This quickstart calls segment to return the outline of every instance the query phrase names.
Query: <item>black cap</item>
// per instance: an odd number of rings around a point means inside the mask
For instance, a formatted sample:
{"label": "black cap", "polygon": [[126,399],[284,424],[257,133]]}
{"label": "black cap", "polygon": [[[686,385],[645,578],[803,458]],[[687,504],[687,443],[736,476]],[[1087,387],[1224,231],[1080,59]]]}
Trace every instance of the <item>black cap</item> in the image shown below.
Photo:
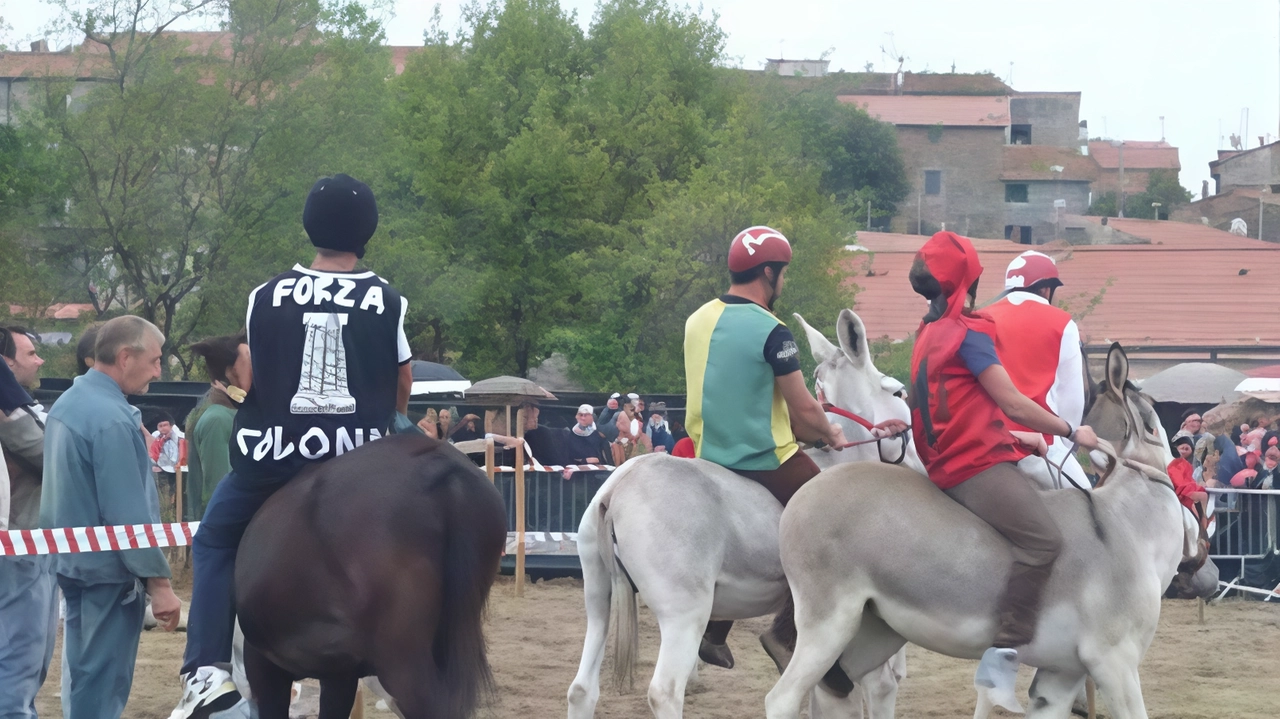
{"label": "black cap", "polygon": [[1194,441],[1188,436],[1184,435],[1175,439],[1171,443],[1171,447],[1175,449],[1181,444],[1185,444],[1194,450]]}
{"label": "black cap", "polygon": [[338,174],[331,177],[322,178],[314,184],[306,200],[303,215],[303,225],[313,245],[320,248],[353,253],[360,257],[364,257],[364,246],[375,232],[378,222],[378,211],[373,193],[367,185],[345,174]]}

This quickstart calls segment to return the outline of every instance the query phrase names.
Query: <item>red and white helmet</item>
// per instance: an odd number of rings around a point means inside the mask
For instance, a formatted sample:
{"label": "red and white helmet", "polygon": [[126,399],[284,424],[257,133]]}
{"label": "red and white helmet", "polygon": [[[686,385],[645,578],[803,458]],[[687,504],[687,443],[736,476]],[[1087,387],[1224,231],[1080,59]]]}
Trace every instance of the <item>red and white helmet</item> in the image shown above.
{"label": "red and white helmet", "polygon": [[744,272],[766,262],[791,262],[792,252],[789,241],[778,230],[765,226],[754,226],[741,231],[733,240],[728,257],[728,265],[731,272]]}
{"label": "red and white helmet", "polygon": [[1029,289],[1037,285],[1055,287],[1064,285],[1060,279],[1056,264],[1052,258],[1042,253],[1034,251],[1027,251],[1015,258],[1007,267],[1005,281],[1005,290]]}

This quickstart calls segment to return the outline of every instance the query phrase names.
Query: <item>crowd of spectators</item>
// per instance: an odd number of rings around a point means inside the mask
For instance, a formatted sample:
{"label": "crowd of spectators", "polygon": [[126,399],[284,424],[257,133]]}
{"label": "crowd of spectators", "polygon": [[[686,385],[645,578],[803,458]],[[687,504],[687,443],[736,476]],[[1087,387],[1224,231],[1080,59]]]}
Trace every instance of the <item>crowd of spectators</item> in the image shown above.
{"label": "crowd of spectators", "polygon": [[[1178,488],[1179,496],[1203,501],[1207,489],[1280,490],[1280,434],[1277,430],[1278,417],[1258,416],[1233,428],[1230,434],[1214,435],[1205,431],[1201,414],[1188,412],[1172,441],[1177,457],[1168,470]],[[1217,497],[1219,530],[1213,539],[1215,554],[1261,554],[1265,548],[1260,544],[1267,535],[1262,525],[1267,519],[1260,496],[1226,496]],[[1245,560],[1241,582],[1249,586],[1274,590],[1280,583],[1280,557],[1268,552],[1264,559]],[[1184,464],[1190,467],[1191,485],[1178,477],[1185,472]]]}
{"label": "crowd of spectators", "polygon": [[[612,394],[598,410],[588,403],[578,407],[573,421],[566,426],[541,423],[541,409],[534,402],[523,405],[525,425],[523,439],[532,457],[541,465],[618,465],[635,456],[651,452],[672,453],[678,441],[687,436],[678,422],[673,427],[664,402],[649,403],[635,392]],[[513,430],[507,428],[506,410],[488,410],[483,419],[473,413],[460,416],[456,407],[427,410],[417,424],[427,435],[454,443],[492,437],[496,447],[495,464],[511,466],[515,461],[515,449],[520,441]],[[484,464],[483,452],[473,452],[469,455],[479,464]]]}

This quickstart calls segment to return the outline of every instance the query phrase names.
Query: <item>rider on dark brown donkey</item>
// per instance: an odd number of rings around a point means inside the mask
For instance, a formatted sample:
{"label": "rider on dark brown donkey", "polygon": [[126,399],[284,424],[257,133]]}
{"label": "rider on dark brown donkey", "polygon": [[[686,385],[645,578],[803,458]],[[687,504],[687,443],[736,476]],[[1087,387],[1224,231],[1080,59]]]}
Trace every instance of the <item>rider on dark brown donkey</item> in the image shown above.
{"label": "rider on dark brown donkey", "polygon": [[[1034,637],[1041,598],[1062,543],[1062,535],[1031,480],[1019,471],[1016,463],[1033,452],[1045,452],[1045,436],[1064,436],[1086,448],[1096,447],[1097,439],[1090,427],[1074,427],[1018,391],[995,350],[996,325],[988,315],[971,310],[982,268],[971,241],[950,232],[934,234],[917,254],[909,276],[913,289],[931,303],[921,324],[913,347],[911,396],[913,439],[930,478],[946,494],[992,526],[1012,544],[1014,563],[998,608],[999,628],[976,673],[975,685],[991,689],[989,697],[996,704],[1021,713],[1013,691],[1018,663],[1017,647],[1030,643]],[[1014,431],[1013,422],[1032,431]]]}
{"label": "rider on dark brown donkey", "polygon": [[316,182],[306,200],[302,223],[318,253],[308,269],[298,265],[250,293],[246,324],[255,380],[236,417],[231,450],[232,470],[215,489],[193,542],[193,591],[182,674],[184,694],[171,719],[201,718],[236,704],[240,699],[225,667],[231,658],[234,624],[233,577],[238,544],[252,517],[268,498],[308,464],[324,461],[403,428],[411,384],[410,353],[403,326],[408,301],[373,272],[355,270],[378,223],[378,211],[370,187],[341,173]]}
{"label": "rider on dark brown donkey", "polygon": [[[686,428],[695,445],[696,456],[721,465],[762,484],[784,505],[803,484],[820,472],[818,466],[799,449],[797,440],[841,446],[846,442],[841,427],[828,421],[823,408],[807,389],[799,364],[798,349],[791,331],[771,312],[785,284],[785,273],[793,254],[788,240],[778,231],[762,225],[745,229],[733,239],[728,257],[731,285],[727,293],[705,304],[687,319],[684,346],[688,396]],[[725,641],[733,621],[711,620],[698,654],[703,661],[727,668],[733,666],[733,658]],[[783,621],[761,639],[772,653],[784,650],[795,639],[776,635],[789,625],[789,606],[780,616]]]}

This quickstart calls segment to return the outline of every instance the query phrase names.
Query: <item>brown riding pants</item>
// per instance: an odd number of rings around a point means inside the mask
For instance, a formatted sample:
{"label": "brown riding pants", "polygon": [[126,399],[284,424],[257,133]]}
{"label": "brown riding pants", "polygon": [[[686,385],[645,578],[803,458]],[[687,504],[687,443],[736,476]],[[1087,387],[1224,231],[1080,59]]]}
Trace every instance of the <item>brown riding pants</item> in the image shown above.
{"label": "brown riding pants", "polygon": [[739,474],[763,485],[785,506],[798,489],[820,472],[819,467],[803,452],[798,451],[776,469],[756,471],[744,470],[732,470]]}
{"label": "brown riding pants", "polygon": [[1030,643],[1033,639],[1044,589],[1062,545],[1062,535],[1054,519],[1045,506],[1042,495],[1013,463],[1001,463],[944,492],[989,524],[1012,544],[1014,563],[1006,588],[998,606],[999,627],[992,646],[1011,649]]}

